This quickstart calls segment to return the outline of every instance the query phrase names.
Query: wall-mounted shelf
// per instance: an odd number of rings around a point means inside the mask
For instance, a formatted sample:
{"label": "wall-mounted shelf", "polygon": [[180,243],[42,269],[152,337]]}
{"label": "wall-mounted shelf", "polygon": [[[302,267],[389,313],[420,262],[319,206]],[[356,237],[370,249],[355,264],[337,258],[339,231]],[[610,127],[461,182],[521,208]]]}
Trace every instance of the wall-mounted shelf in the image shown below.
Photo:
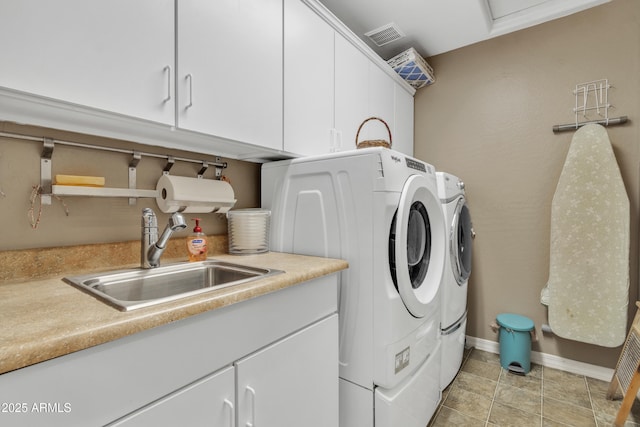
{"label": "wall-mounted shelf", "polygon": [[132,189],[99,187],[76,186],[60,185],[52,185],[52,195],[63,196],[78,196],[101,197],[115,197],[138,198],[156,198],[158,194],[157,190]]}
{"label": "wall-mounted shelf", "polygon": [[[80,143],[4,132],[0,132],[0,136],[17,139],[41,142],[43,146],[41,157],[40,185],[38,191],[42,205],[51,205],[51,196],[125,197],[129,199],[129,205],[135,205],[137,198],[156,198],[158,194],[156,189],[149,190],[137,189],[137,167],[143,156],[165,159],[167,162],[161,173],[168,174],[176,161],[201,164],[201,167],[197,173],[197,178],[202,178],[204,174],[211,166],[215,167],[215,178],[220,179],[222,175],[222,170],[227,167],[227,162],[221,162],[219,157],[213,162],[149,153]],[[128,167],[128,188],[115,188],[80,186],[58,185],[52,185],[52,157],[56,145],[62,145],[82,148],[121,153],[131,156]]]}

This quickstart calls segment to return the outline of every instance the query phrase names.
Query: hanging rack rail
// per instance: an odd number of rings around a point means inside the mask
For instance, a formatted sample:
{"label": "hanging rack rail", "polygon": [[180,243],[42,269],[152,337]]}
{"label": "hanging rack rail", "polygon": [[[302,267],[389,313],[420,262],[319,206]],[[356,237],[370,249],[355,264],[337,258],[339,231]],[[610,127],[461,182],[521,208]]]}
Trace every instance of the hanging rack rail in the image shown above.
{"label": "hanging rack rail", "polygon": [[565,131],[576,130],[581,127],[588,124],[599,124],[604,126],[608,126],[622,124],[628,122],[628,116],[619,116],[621,117],[599,120],[595,120],[591,121],[558,125],[553,125],[553,132],[556,133]]}
{"label": "hanging rack rail", "polygon": [[[222,170],[227,167],[227,162],[221,162],[218,156],[215,162],[144,152],[133,150],[108,147],[42,137],[37,137],[0,131],[0,137],[38,142],[43,143],[43,150],[41,154],[41,176],[40,191],[41,203],[46,205],[51,204],[51,195],[114,197],[129,197],[129,204],[134,205],[138,197],[156,197],[156,190],[136,190],[137,172],[137,166],[143,157],[148,157],[164,159],[168,162],[162,170],[162,174],[168,174],[173,165],[178,161],[200,164],[202,166],[197,173],[197,178],[202,178],[207,169],[211,166],[215,166],[215,178],[220,179],[222,174]],[[56,144],[66,146],[127,154],[131,156],[128,168],[129,185],[127,189],[119,188],[88,188],[84,187],[52,185],[52,155]]]}
{"label": "hanging rack rail", "polygon": [[221,162],[209,163],[206,161],[158,154],[155,153],[141,152],[134,150],[122,149],[102,146],[68,141],[62,140],[52,139],[41,137],[35,137],[26,135],[3,132],[0,132],[0,137],[5,137],[13,139],[20,139],[38,142],[43,142],[48,139],[55,144],[69,146],[115,152],[133,155],[138,152],[141,156],[159,158],[168,160],[173,159],[173,161],[180,161],[199,164],[208,163],[209,166],[213,166],[223,168],[227,168],[227,162]]}

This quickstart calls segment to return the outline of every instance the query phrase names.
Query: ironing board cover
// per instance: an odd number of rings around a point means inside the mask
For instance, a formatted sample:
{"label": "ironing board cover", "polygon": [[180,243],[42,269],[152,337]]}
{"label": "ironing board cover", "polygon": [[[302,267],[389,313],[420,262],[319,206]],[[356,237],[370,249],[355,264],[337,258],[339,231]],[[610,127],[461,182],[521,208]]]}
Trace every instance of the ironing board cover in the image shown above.
{"label": "ironing board cover", "polygon": [[629,202],[617,163],[605,128],[600,125],[592,124],[580,128],[573,137],[553,199],[551,211],[550,264],[548,288],[549,324],[555,334],[564,338],[609,347],[616,347],[624,342],[626,334],[629,276],[629,229],[630,213]]}

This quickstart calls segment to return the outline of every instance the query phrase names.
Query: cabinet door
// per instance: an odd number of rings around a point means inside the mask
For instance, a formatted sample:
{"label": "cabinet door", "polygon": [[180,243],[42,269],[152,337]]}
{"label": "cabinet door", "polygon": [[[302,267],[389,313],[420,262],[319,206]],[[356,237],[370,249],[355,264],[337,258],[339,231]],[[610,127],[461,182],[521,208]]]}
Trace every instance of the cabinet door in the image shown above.
{"label": "cabinet door", "polygon": [[341,150],[356,149],[355,140],[359,125],[369,116],[368,100],[369,96],[368,70],[369,66],[369,59],[359,50],[341,35],[336,34],[335,39],[335,127],[338,133],[338,137],[341,141]]}
{"label": "cabinet door", "polygon": [[301,155],[323,154],[333,151],[334,103],[334,29],[300,0],[285,0],[284,35],[284,150]]}
{"label": "cabinet door", "polygon": [[[369,96],[368,115],[374,117],[378,117],[385,121],[391,130],[393,143],[395,122],[394,113],[394,95],[395,83],[393,79],[374,63],[370,61],[369,68],[369,78],[368,82],[369,88]],[[389,133],[384,125],[378,121],[372,121],[367,123],[361,133],[361,139],[377,140],[380,139],[389,141]]]}
{"label": "cabinet door", "polygon": [[338,426],[338,331],[337,314],[304,329],[242,360],[237,363],[237,382],[238,426],[253,425],[263,427],[301,426],[310,427]]}
{"label": "cabinet door", "polygon": [[178,4],[177,44],[178,70],[176,84],[178,95],[178,126],[181,128],[276,149],[282,149],[283,102],[282,63],[283,11],[282,0],[180,0]]}
{"label": "cabinet door", "polygon": [[234,368],[231,366],[191,384],[176,392],[108,425],[110,427],[121,426],[132,427],[179,426],[183,425],[196,426],[203,426],[207,425],[223,427],[227,426],[231,427],[235,425],[234,393],[235,389],[234,376]]}
{"label": "cabinet door", "polygon": [[414,97],[396,83],[395,86],[395,116],[393,132],[393,149],[401,152],[409,156],[413,156],[414,150]]}
{"label": "cabinet door", "polygon": [[174,0],[115,0],[99,2],[80,0],[2,0],[0,4],[0,38],[3,42],[0,86],[46,97],[167,124],[174,124],[173,81],[174,47]]}

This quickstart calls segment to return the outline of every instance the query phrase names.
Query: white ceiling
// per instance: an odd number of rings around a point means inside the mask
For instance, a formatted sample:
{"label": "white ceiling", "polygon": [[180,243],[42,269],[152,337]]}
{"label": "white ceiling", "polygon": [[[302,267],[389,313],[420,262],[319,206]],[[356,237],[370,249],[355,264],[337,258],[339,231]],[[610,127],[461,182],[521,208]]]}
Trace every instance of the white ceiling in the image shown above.
{"label": "white ceiling", "polygon": [[[449,51],[481,41],[574,13],[609,1],[611,0],[319,0],[324,5],[385,60],[390,58],[410,47],[414,47],[424,58]],[[390,24],[391,22],[406,36],[381,47],[377,46],[364,34]]]}

